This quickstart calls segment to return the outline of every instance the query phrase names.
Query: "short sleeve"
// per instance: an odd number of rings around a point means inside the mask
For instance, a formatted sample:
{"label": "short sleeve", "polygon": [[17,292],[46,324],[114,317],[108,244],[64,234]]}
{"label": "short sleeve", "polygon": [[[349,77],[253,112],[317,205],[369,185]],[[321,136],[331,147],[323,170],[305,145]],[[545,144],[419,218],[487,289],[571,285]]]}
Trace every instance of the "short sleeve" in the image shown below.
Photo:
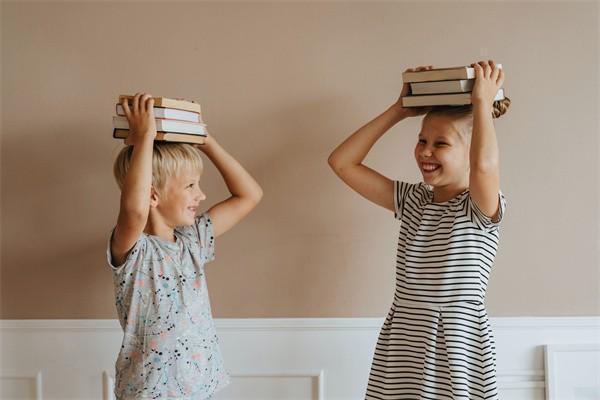
{"label": "short sleeve", "polygon": [[139,264],[143,258],[143,254],[145,249],[145,235],[142,233],[132,248],[128,253],[125,260],[122,264],[117,266],[113,264],[112,254],[111,249],[111,243],[114,232],[114,228],[110,233],[107,248],[107,262],[108,264],[114,272],[119,272],[125,269],[129,269],[133,266]]}
{"label": "short sleeve", "polygon": [[413,185],[409,183],[395,180],[394,183],[394,209],[395,207],[394,217],[399,220],[401,220],[404,209],[404,205],[406,204],[406,200],[409,190]]}
{"label": "short sleeve", "polygon": [[202,255],[205,263],[211,261],[215,259],[215,241],[212,221],[208,212],[206,212],[199,216],[195,218],[195,225],[199,240]]}
{"label": "short sleeve", "polygon": [[493,220],[482,212],[477,205],[472,199],[470,195],[467,198],[468,215],[473,223],[480,229],[487,232],[493,231],[499,227],[502,221],[504,216],[507,203],[506,199],[503,193],[500,190],[498,194],[499,204],[499,211],[496,220]]}

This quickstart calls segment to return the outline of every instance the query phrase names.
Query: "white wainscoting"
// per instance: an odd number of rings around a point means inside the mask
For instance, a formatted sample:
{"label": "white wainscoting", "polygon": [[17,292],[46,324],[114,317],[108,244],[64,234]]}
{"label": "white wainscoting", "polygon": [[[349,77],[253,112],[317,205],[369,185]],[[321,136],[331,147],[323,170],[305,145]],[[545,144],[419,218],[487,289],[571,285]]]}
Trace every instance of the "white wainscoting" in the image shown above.
{"label": "white wainscoting", "polygon": [[[362,399],[365,391],[372,354],[383,318],[305,318],[299,319],[215,319],[227,368],[232,376],[232,384],[218,394],[215,400],[306,400],[345,400]],[[111,400],[115,359],[120,346],[122,332],[116,320],[2,320],[0,324],[1,341],[0,396],[1,400],[69,400]],[[498,378],[502,400],[544,400],[547,384],[545,380],[544,351],[546,345],[600,344],[600,317],[519,317],[515,318],[491,318],[498,354]]]}

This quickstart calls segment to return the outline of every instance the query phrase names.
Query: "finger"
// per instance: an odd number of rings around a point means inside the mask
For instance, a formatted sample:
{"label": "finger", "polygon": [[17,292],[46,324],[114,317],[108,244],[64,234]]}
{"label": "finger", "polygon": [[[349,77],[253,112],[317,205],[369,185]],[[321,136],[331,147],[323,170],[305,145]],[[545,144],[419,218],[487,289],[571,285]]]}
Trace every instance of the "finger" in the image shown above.
{"label": "finger", "polygon": [[472,66],[474,68],[475,74],[476,79],[481,79],[483,76],[483,71],[481,65],[477,63],[473,63]]}
{"label": "finger", "polygon": [[140,100],[141,93],[137,92],[135,95],[132,102],[132,110],[134,114],[139,112],[139,98]]}
{"label": "finger", "polygon": [[131,113],[129,106],[129,102],[127,98],[123,98],[120,103],[128,120],[130,119]]}
{"label": "finger", "polygon": [[150,96],[146,93],[145,93],[140,97],[139,108],[139,112],[141,113],[146,111],[146,103],[149,97]]}
{"label": "finger", "polygon": [[500,88],[503,85],[504,81],[504,73],[503,69],[499,69],[498,77],[496,81],[496,83]]}
{"label": "finger", "polygon": [[146,112],[151,113],[153,113],[154,103],[154,98],[150,94],[149,97],[146,102]]}
{"label": "finger", "polygon": [[480,61],[479,63],[482,67],[483,71],[483,75],[485,78],[489,78],[491,74],[491,70],[489,65],[487,61]]}
{"label": "finger", "polygon": [[140,108],[140,112],[145,111],[146,111],[146,104],[149,97],[150,96],[146,93],[144,93],[140,98],[140,102],[139,106]]}
{"label": "finger", "polygon": [[494,61],[490,60],[490,66],[492,69],[491,74],[491,78],[493,81],[497,81],[499,74],[501,70],[498,66]]}

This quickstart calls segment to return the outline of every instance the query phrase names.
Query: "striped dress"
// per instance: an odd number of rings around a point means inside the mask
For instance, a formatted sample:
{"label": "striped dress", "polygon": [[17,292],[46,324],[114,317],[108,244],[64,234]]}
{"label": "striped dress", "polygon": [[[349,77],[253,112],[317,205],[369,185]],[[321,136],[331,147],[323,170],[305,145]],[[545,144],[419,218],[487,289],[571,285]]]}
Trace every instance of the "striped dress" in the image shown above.
{"label": "striped dress", "polygon": [[433,192],[430,186],[423,183],[413,184],[395,181],[394,186],[395,217],[401,221],[397,254],[396,285],[393,303],[378,337],[367,388],[366,399],[413,400],[449,400],[498,399],[495,345],[484,302],[487,284],[498,246],[499,228],[506,206],[504,195],[499,192],[500,210],[497,221],[493,221],[482,213],[471,199],[468,190],[445,202],[433,204]]}

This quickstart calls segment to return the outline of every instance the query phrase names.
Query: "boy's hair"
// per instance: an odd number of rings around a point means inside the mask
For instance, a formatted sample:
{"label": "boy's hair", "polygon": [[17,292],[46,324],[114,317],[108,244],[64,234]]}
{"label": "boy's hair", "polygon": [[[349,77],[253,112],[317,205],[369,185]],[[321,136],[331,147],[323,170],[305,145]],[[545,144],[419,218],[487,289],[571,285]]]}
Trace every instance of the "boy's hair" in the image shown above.
{"label": "boy's hair", "polygon": [[[160,193],[165,186],[168,178],[175,175],[185,168],[189,168],[202,174],[203,166],[202,159],[199,150],[192,145],[183,143],[154,142],[152,160],[152,185],[156,191]],[[113,170],[115,178],[120,189],[122,190],[126,174],[129,168],[133,150],[133,146],[127,146],[122,148],[117,157],[114,164]]]}
{"label": "boy's hair", "polygon": [[[442,115],[454,117],[458,119],[466,118],[468,129],[468,133],[470,133],[472,128],[472,119],[473,107],[471,103],[467,105],[459,106],[434,106],[427,114],[427,116],[432,115]],[[506,113],[512,101],[507,96],[502,100],[498,100],[493,102],[492,118],[496,119]]]}

